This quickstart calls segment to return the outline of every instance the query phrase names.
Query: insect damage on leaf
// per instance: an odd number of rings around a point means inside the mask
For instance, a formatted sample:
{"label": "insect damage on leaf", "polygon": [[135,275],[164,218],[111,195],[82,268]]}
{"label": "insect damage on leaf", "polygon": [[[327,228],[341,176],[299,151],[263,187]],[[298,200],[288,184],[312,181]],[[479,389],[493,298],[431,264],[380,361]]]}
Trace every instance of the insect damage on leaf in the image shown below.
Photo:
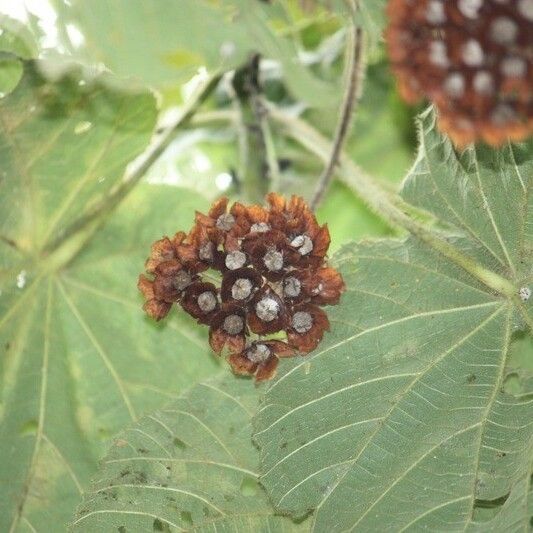
{"label": "insect damage on leaf", "polygon": [[435,104],[439,112],[439,125],[453,140],[455,144],[461,147],[469,143],[482,140],[494,146],[502,145],[509,139],[522,140],[533,132],[533,54],[533,0],[452,0],[391,0],[388,9],[390,25],[387,31],[388,46],[393,69],[398,79],[400,91],[407,101],[415,102],[425,97]]}
{"label": "insect damage on leaf", "polygon": [[[146,300],[144,308],[148,315],[157,320],[164,318],[175,303],[200,323],[209,326],[209,343],[216,354],[229,353],[229,363],[235,373],[253,375],[258,381],[270,379],[274,375],[280,358],[309,353],[317,347],[330,323],[321,306],[337,304],[345,287],[341,274],[327,265],[326,256],[330,241],[327,225],[320,226],[315,217],[302,198],[294,196],[288,201],[273,192],[267,197],[269,208],[235,203],[228,212],[228,198],[223,198],[215,202],[207,215],[197,212],[195,224],[189,233],[179,232],[171,239],[165,237],[152,245],[152,252],[146,263],[146,270],[150,277],[140,275],[138,285]],[[223,279],[218,287],[212,282],[212,271],[218,271]]]}

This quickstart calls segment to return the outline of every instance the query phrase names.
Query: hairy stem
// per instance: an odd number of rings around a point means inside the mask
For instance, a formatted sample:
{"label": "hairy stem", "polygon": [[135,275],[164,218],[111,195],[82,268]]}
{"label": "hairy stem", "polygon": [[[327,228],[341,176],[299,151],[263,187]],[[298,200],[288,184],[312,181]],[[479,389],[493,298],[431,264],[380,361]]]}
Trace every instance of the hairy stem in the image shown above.
{"label": "hairy stem", "polygon": [[191,119],[199,107],[216,87],[221,77],[221,73],[215,73],[204,81],[183,108],[178,116],[167,126],[161,131],[157,132],[147,150],[127,169],[121,182],[104,198],[98,202],[76,221],[66,228],[58,238],[45,247],[44,253],[48,254],[60,247],[65,241],[97,219],[103,218],[115,209],[125,197],[135,186],[158,159],[175,138],[176,132],[186,125]]}
{"label": "hairy stem", "polygon": [[[379,216],[393,226],[401,227],[438,251],[482,282],[491,289],[509,298],[515,298],[517,289],[511,282],[497,274],[483,267],[471,258],[461,252],[441,235],[430,229],[406,214],[403,201],[398,198],[393,201],[391,195],[346,156],[340,155],[339,175],[343,182],[348,186]],[[307,123],[299,118],[289,116],[272,105],[269,110],[270,116],[283,127],[288,135],[308,150],[327,163],[332,149],[331,143]]]}
{"label": "hairy stem", "polygon": [[281,176],[273,138],[268,118],[268,112],[266,111],[266,107],[262,98],[257,97],[256,104],[256,112],[258,116],[258,121],[260,126],[265,152],[265,158],[268,169],[268,176],[270,180],[270,190],[277,192],[280,190],[281,182]]}
{"label": "hairy stem", "polygon": [[322,174],[319,178],[315,192],[310,202],[310,206],[313,211],[319,206],[333,178],[348,132],[362,92],[362,83],[364,72],[364,37],[362,29],[357,24],[356,17],[359,12],[359,6],[357,1],[353,1],[351,6],[353,20],[347,38],[347,83],[331,153]]}
{"label": "hairy stem", "polygon": [[268,191],[267,169],[268,165],[267,158],[267,149],[264,137],[265,110],[260,98],[261,89],[259,76],[261,59],[258,54],[254,54],[247,63],[235,72],[232,83],[239,109],[239,131],[241,163],[241,176],[243,192],[247,200],[252,203],[261,202]]}

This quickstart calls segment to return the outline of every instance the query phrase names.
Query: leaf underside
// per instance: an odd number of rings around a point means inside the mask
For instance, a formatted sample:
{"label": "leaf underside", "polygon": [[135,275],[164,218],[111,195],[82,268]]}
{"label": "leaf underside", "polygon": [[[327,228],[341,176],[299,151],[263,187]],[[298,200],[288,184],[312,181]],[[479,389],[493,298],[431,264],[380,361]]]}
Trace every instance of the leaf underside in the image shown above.
{"label": "leaf underside", "polygon": [[[511,524],[511,530],[525,530],[529,520],[526,510],[533,436],[533,400],[529,394],[515,395],[505,392],[506,360],[514,333],[525,328],[516,307],[449,261],[412,238],[404,241],[390,240],[345,247],[335,258],[349,289],[339,307],[331,310],[332,332],[313,355],[284,366],[282,375],[272,384],[254,421],[255,439],[262,451],[261,479],[276,509],[298,517],[315,508],[312,528],[317,531],[379,531],[385,523],[392,530],[463,530]],[[433,116],[428,112],[422,117],[421,152],[404,186],[404,195],[411,203],[434,213],[456,235],[448,237],[455,246],[518,285],[532,283],[531,258],[531,145],[505,148],[498,152],[468,150],[460,156],[433,129]],[[479,505],[500,498],[506,502],[495,517],[478,513]]]}
{"label": "leaf underside", "polygon": [[257,408],[259,393],[249,380],[226,375],[197,385],[176,401],[143,419],[120,435],[103,463],[96,480],[86,494],[71,528],[73,532],[104,531],[120,531],[137,532],[153,530],[172,531],[190,531],[275,532],[306,531],[305,524],[297,525],[287,518],[274,516],[266,495],[259,484],[257,470],[260,455],[251,440],[251,419]]}

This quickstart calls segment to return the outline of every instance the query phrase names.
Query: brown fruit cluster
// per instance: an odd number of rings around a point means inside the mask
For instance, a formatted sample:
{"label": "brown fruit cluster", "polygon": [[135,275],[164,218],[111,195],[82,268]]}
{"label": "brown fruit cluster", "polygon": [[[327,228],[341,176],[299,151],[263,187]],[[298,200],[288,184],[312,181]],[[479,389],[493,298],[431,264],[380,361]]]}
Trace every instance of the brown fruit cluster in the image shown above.
{"label": "brown fruit cluster", "polygon": [[[201,324],[209,326],[209,344],[217,354],[228,353],[230,363],[235,373],[255,375],[256,380],[270,379],[275,373],[279,358],[308,353],[316,348],[329,326],[328,318],[320,306],[337,304],[345,287],[341,275],[325,263],[330,241],[327,225],[321,226],[302,198],[294,196],[288,201],[278,194],[272,193],[267,196],[268,208],[256,205],[247,206],[235,202],[228,212],[228,198],[223,198],[215,202],[207,215],[197,212],[195,224],[189,233],[179,232],[171,239],[166,237],[154,243],[145,269],[150,276],[140,275],[138,285],[146,300],[144,308],[148,315],[157,320],[164,318],[174,304],[178,304]],[[221,278],[220,283],[213,283],[214,274]]]}
{"label": "brown fruit cluster", "polygon": [[400,91],[406,100],[413,103],[425,97],[436,105],[439,117],[439,125],[459,147],[481,140],[497,147],[508,140],[520,141],[533,133],[533,0],[390,0],[388,7],[390,23],[386,36],[393,70],[398,78]]}

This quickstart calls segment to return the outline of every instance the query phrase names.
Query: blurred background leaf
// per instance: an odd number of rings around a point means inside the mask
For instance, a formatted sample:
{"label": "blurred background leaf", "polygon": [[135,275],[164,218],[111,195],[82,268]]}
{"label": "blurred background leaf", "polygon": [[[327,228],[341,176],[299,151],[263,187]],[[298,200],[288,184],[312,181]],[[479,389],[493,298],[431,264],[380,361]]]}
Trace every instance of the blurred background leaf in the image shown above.
{"label": "blurred background leaf", "polygon": [[[0,436],[2,499],[0,503],[0,530],[53,530],[65,523],[94,470],[107,440],[127,423],[177,395],[181,389],[219,368],[193,321],[179,314],[164,325],[155,325],[143,315],[136,282],[152,241],[191,223],[195,210],[208,206],[206,200],[194,192],[161,185],[140,185],[102,229],[93,225],[62,240],[61,229],[79,217],[121,179],[127,163],[146,146],[154,126],[156,107],[150,92],[117,93],[99,81],[84,85],[74,71],[55,85],[44,81],[29,61],[23,79],[13,93],[0,101],[0,151],[3,162],[0,203],[0,337],[2,390]],[[52,241],[59,243],[49,251],[47,245]]]}

